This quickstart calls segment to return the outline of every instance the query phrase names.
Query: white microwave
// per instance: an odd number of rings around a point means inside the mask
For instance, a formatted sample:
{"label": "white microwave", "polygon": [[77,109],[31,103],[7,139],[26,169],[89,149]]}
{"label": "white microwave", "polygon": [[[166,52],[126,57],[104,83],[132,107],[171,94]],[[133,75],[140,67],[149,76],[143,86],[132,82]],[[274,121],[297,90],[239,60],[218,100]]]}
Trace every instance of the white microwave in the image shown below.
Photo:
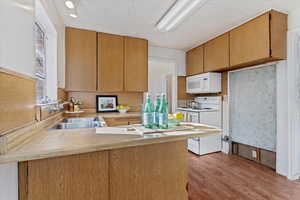
{"label": "white microwave", "polygon": [[217,93],[221,92],[221,73],[210,72],[208,73],[200,74],[198,75],[190,76],[186,78],[186,92],[191,94],[210,93]]}

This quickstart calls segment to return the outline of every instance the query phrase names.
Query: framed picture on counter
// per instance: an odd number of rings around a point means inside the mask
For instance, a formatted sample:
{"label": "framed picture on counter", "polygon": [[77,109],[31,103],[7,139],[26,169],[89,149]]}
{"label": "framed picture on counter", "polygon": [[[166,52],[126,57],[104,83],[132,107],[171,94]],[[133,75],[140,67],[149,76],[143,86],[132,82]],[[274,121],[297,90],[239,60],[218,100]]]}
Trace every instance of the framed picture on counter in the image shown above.
{"label": "framed picture on counter", "polygon": [[113,95],[96,95],[96,108],[98,113],[101,112],[117,112],[118,98],[117,96]]}

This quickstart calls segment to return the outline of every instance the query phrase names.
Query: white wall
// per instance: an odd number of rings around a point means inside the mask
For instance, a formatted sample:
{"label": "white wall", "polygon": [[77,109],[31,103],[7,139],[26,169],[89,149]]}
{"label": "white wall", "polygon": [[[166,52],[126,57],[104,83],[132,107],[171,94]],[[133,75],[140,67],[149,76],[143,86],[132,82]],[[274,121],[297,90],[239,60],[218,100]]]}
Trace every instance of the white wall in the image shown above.
{"label": "white wall", "polygon": [[[34,0],[0,0],[0,25],[1,29],[0,34],[0,66],[25,74],[32,76],[34,75],[34,60],[35,56],[34,47]],[[0,200],[18,200],[18,176],[17,163],[12,163],[10,164],[4,164],[0,165]]]}
{"label": "white wall", "polygon": [[47,14],[55,28],[57,35],[57,85],[60,89],[65,87],[65,27],[64,23],[55,6],[54,1],[44,0],[39,0],[43,6]]}
{"label": "white wall", "polygon": [[[0,66],[25,74],[32,76],[34,76],[35,68],[35,59],[34,36],[35,10],[35,0],[0,0],[0,25],[1,29],[0,34]],[[17,163],[0,164],[0,200],[18,200],[18,174]],[[54,2],[53,1],[41,0],[46,11],[55,27],[57,32],[58,42],[57,44],[58,48],[57,52],[58,64],[59,87],[64,87],[64,25],[55,9]]]}
{"label": "white wall", "polygon": [[288,94],[287,87],[288,87],[287,74],[287,65],[285,61],[283,61],[278,63],[276,67],[277,67],[277,126],[276,157],[276,172],[284,176],[288,176],[288,139],[287,135],[288,125],[288,110],[286,105],[288,104],[288,97],[287,99]]}
{"label": "white wall", "polygon": [[148,82],[149,88],[148,92],[154,97],[157,93],[166,93],[167,88],[166,87],[166,77],[169,75],[173,76],[172,77],[172,103],[170,112],[171,112],[175,111],[177,103],[177,80],[175,74],[176,69],[175,66],[176,66],[174,61],[157,58],[153,58],[153,57],[149,59],[148,76]]}
{"label": "white wall", "polygon": [[298,8],[289,13],[288,20],[288,29],[291,30],[295,29],[300,28],[300,8]]}
{"label": "white wall", "polygon": [[148,92],[154,95],[158,93],[166,93],[165,82],[165,76],[169,74],[174,75],[174,63],[169,61],[159,60],[151,59],[150,61],[149,59],[148,76],[148,82],[149,88]]}
{"label": "white wall", "polygon": [[299,44],[300,24],[300,8],[297,8],[290,12],[289,11],[288,22],[288,55],[287,64],[283,67],[285,67],[285,71],[286,85],[282,86],[286,89],[285,93],[281,93],[287,98],[279,98],[278,101],[285,101],[286,105],[283,109],[287,118],[281,118],[282,121],[286,121],[288,125],[285,127],[281,127],[285,129],[285,134],[281,136],[279,145],[280,152],[277,153],[280,161],[277,161],[277,172],[288,177],[290,179],[296,179],[300,177],[300,126],[299,122],[300,118],[300,101],[299,103],[300,90],[299,86],[300,80],[299,62],[300,52]]}
{"label": "white wall", "polygon": [[19,72],[32,76],[33,76],[34,72],[34,34],[33,30],[34,24],[34,0],[0,0],[0,25],[1,29],[0,34],[0,66]]}
{"label": "white wall", "polygon": [[40,1],[41,0],[36,0],[35,9],[35,17],[36,21],[40,26],[42,28],[46,35],[46,89],[46,96],[47,96],[52,99],[57,99],[57,70],[58,66],[57,57],[57,32],[46,11]]}
{"label": "white wall", "polygon": [[18,172],[18,167],[17,163],[12,163],[8,164],[1,164],[0,167],[0,200],[18,200],[18,175],[17,170]]}
{"label": "white wall", "polygon": [[158,47],[150,46],[149,45],[149,50],[148,52],[150,60],[152,58],[159,59],[163,59],[175,62],[176,68],[175,74],[178,76],[185,76],[186,74],[186,61],[185,52],[180,50],[171,49]]}

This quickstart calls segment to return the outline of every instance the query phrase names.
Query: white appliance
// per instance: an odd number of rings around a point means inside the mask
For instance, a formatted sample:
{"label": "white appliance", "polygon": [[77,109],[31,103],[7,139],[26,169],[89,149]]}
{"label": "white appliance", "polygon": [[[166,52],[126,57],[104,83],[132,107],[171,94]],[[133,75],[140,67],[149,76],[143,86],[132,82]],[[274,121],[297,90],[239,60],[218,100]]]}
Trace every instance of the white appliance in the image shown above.
{"label": "white appliance", "polygon": [[200,74],[198,75],[190,76],[186,78],[186,92],[189,93],[193,94],[208,93],[217,93],[221,92],[221,73],[218,73],[210,72],[208,73]]}
{"label": "white appliance", "polygon": [[[221,128],[222,126],[222,97],[218,96],[214,96],[210,97],[198,97],[194,100],[201,105],[201,109],[182,108],[178,108],[177,110],[185,113],[185,120],[189,122],[199,123],[216,127]],[[209,153],[218,152],[222,150],[221,134],[217,135],[197,138],[188,139],[188,147],[189,151],[199,155],[204,155]]]}

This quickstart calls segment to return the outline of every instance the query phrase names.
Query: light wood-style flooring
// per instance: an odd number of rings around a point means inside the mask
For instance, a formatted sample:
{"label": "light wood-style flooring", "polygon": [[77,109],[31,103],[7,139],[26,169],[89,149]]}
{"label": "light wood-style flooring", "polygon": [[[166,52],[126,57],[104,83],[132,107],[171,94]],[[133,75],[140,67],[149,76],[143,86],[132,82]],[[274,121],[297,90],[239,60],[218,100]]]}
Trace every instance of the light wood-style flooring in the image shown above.
{"label": "light wood-style flooring", "polygon": [[199,157],[189,152],[188,158],[189,172],[189,200],[300,200],[300,181],[289,181],[284,177],[277,174],[272,170],[270,169],[235,155],[228,155],[221,153],[210,154]]}

